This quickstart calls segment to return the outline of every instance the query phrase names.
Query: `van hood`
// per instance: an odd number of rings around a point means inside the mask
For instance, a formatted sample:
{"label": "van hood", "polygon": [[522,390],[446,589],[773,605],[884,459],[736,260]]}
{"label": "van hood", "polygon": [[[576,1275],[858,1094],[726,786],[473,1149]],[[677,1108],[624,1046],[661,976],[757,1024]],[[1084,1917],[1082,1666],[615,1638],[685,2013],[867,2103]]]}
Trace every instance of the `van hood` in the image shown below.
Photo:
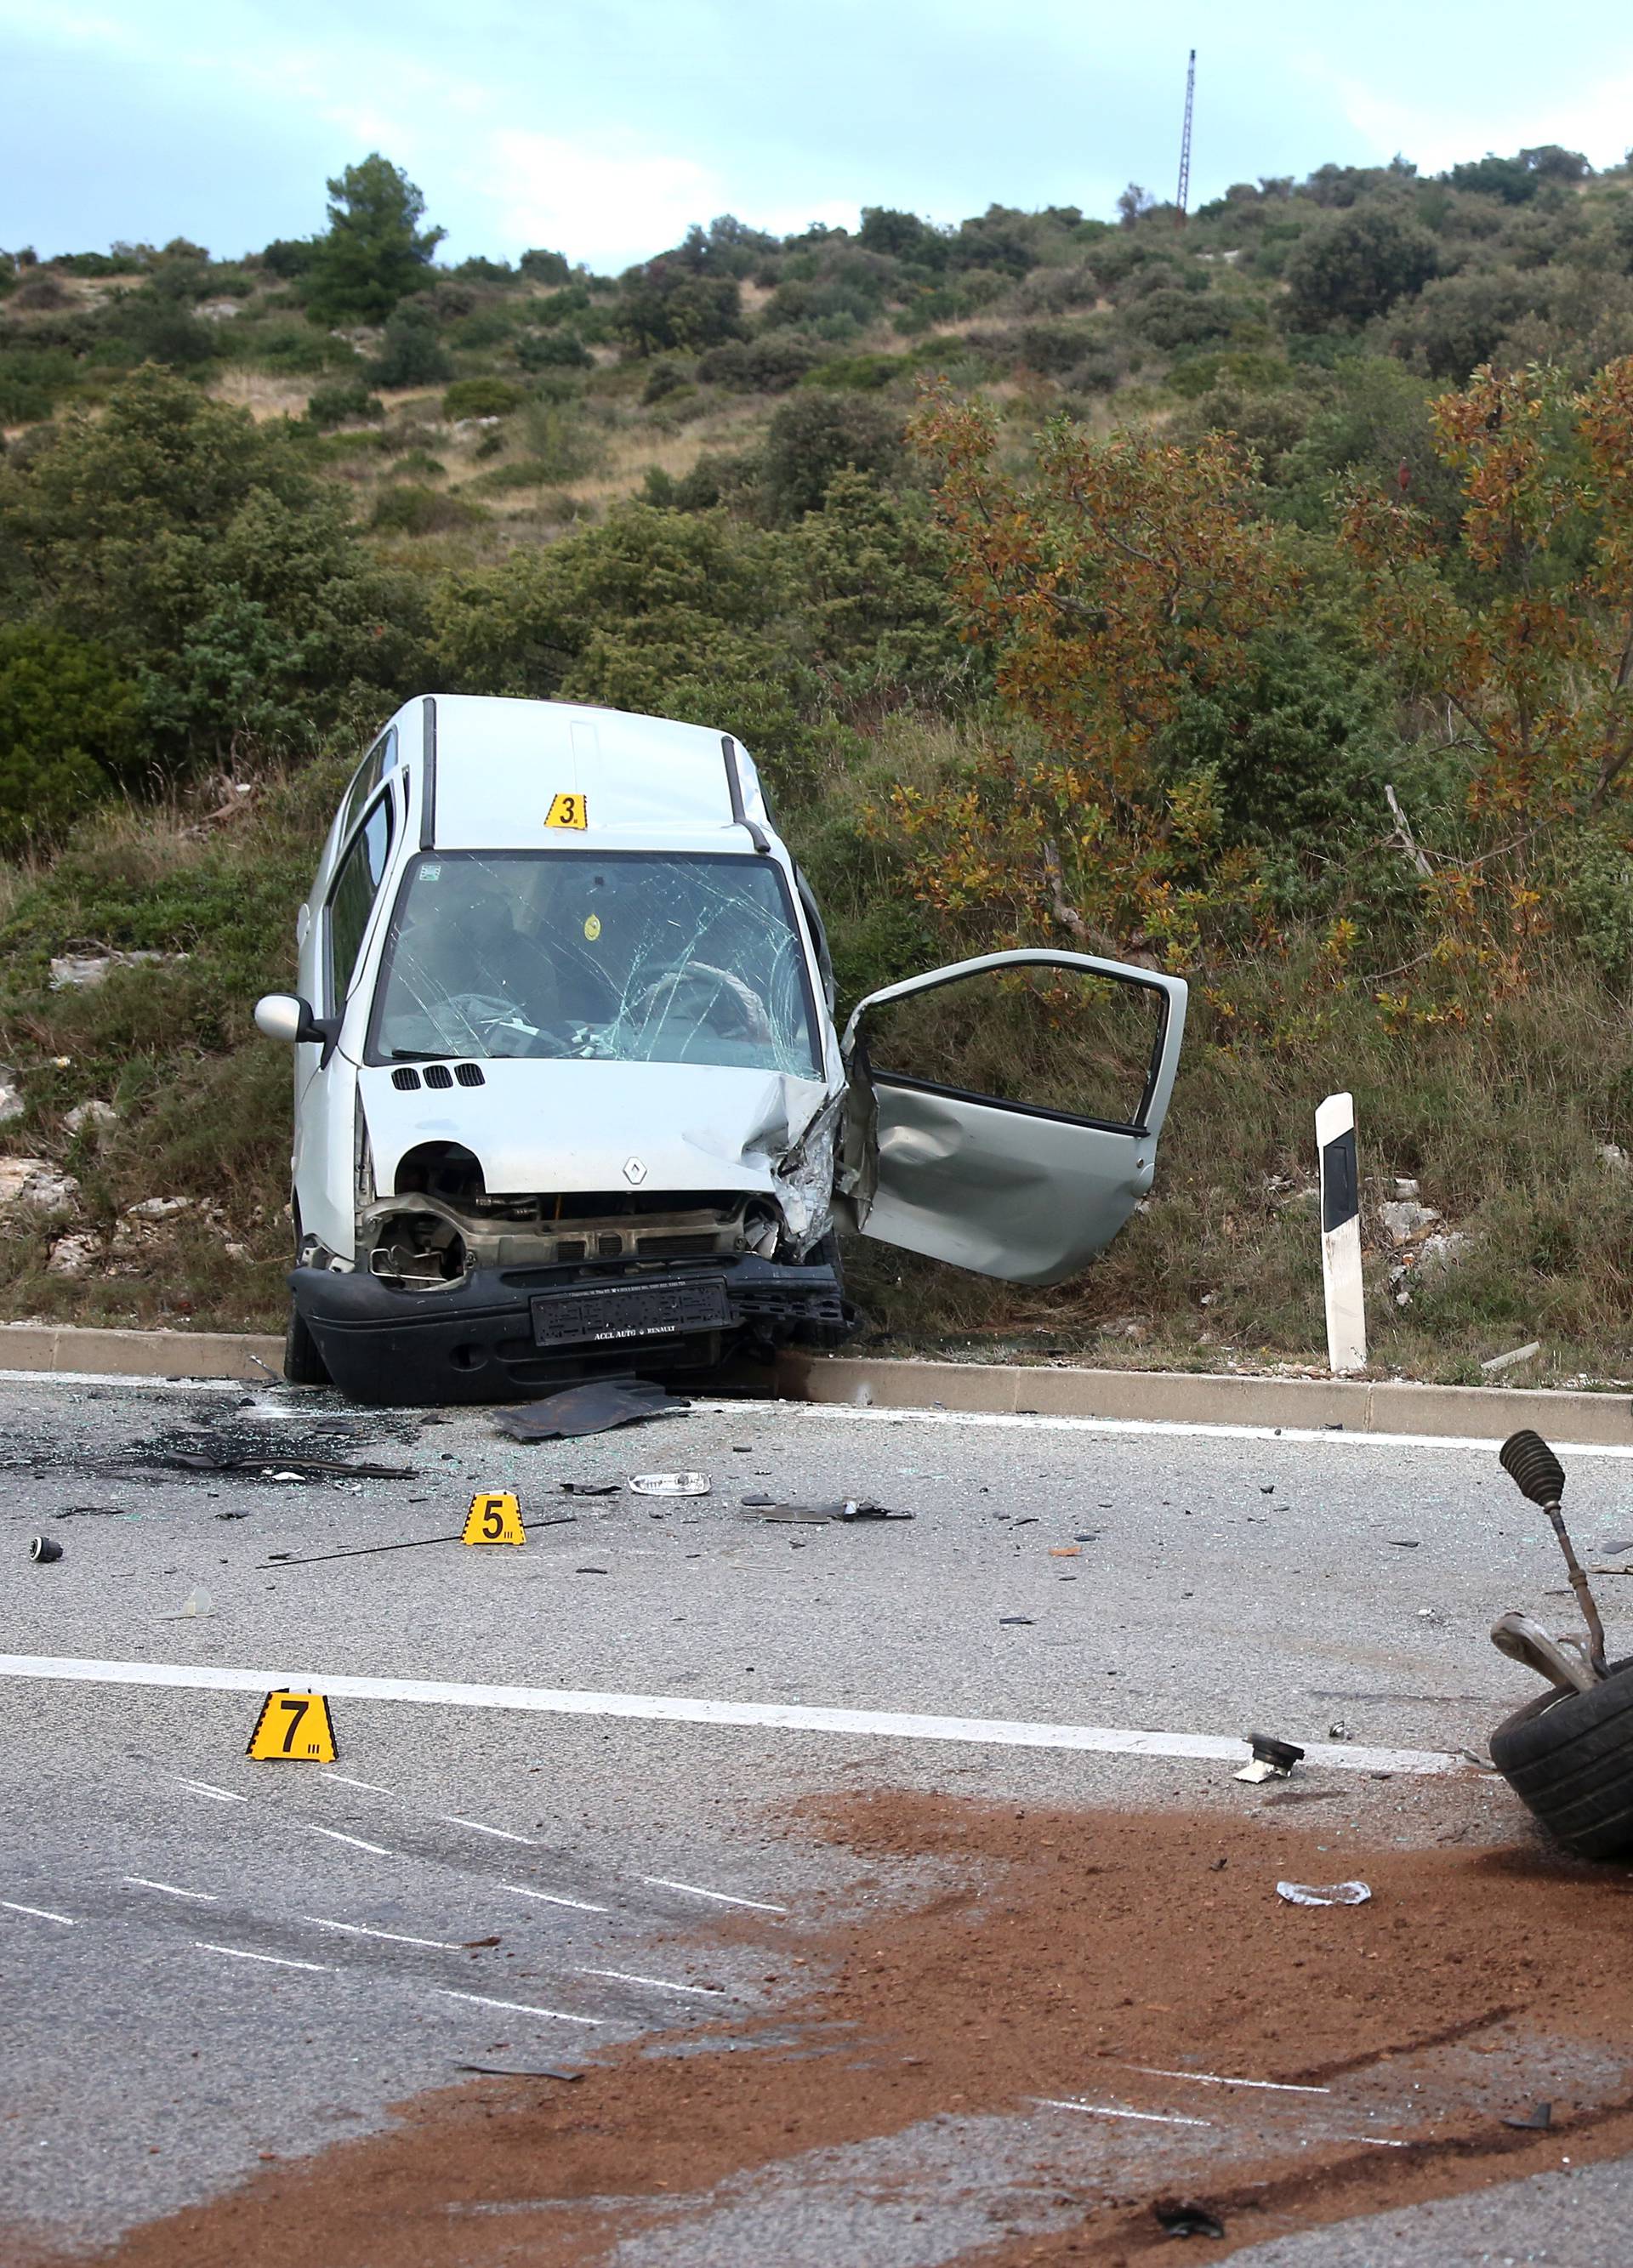
{"label": "van hood", "polygon": [[596,1191],[787,1190],[789,1163],[814,1134],[830,1152],[839,1094],[817,1080],[731,1067],[569,1059],[498,1059],[481,1063],[481,1086],[400,1090],[391,1065],[362,1066],[358,1084],[380,1196],[395,1193],[398,1166],[406,1152],[423,1143],[458,1143],[480,1161],[488,1194],[525,1196]]}

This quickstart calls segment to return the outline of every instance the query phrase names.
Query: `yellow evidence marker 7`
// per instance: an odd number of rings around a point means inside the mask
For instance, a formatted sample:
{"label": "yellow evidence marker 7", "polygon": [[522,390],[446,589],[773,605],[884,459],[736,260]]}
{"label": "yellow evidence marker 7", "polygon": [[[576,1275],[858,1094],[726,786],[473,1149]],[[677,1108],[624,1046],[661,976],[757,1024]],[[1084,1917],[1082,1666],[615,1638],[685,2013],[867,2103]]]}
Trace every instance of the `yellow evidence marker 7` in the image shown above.
{"label": "yellow evidence marker 7", "polygon": [[484,1492],[473,1497],[461,1539],[466,1544],[508,1544],[521,1546],[526,1543],[516,1496],[509,1492]]}
{"label": "yellow evidence marker 7", "polygon": [[337,1760],[337,1745],[327,1700],[323,1695],[276,1689],[265,1697],[245,1753],[253,1760],[307,1760],[331,1763]]}
{"label": "yellow evidence marker 7", "polygon": [[587,824],[587,796],[580,792],[559,792],[554,795],[544,821],[546,827],[584,830]]}

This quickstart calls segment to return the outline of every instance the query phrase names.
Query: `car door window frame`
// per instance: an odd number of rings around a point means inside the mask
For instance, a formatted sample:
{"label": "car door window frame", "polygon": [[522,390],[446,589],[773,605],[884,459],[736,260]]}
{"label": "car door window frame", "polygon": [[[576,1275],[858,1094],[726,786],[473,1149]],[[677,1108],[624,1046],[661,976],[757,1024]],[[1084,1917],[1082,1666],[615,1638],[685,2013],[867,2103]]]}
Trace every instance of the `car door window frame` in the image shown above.
{"label": "car door window frame", "polygon": [[[1143,1138],[1150,1133],[1150,1117],[1163,1071],[1174,997],[1168,984],[1099,962],[1085,967],[1090,957],[1044,952],[1013,957],[994,956],[931,975],[940,981],[924,983],[910,979],[905,986],[884,988],[857,1005],[847,1025],[843,1044],[847,1059],[861,1058],[858,1066],[870,1085],[898,1086],[986,1105],[997,1109]],[[1000,975],[1025,967],[1055,967],[1156,993],[1158,1017],[1136,1121],[1111,1120],[1040,1104],[1019,1101],[876,1065],[861,1028],[861,1019],[869,1008],[885,1005],[893,998],[927,993],[986,975]]]}
{"label": "car door window frame", "polygon": [[368,749],[348,784],[341,805],[337,836],[348,848],[361,815],[371,804],[377,788],[396,768],[400,761],[397,730],[395,725],[388,726]]}
{"label": "car door window frame", "polygon": [[[341,1015],[349,998],[389,870],[396,828],[395,799],[388,784],[363,809],[339,856],[324,906],[321,957],[326,1012],[332,1017]],[[336,904],[353,853],[359,849],[368,828],[377,814],[383,818],[386,832],[379,874],[373,881],[368,907],[359,931],[356,948],[344,982],[338,981],[335,956],[334,916]]]}

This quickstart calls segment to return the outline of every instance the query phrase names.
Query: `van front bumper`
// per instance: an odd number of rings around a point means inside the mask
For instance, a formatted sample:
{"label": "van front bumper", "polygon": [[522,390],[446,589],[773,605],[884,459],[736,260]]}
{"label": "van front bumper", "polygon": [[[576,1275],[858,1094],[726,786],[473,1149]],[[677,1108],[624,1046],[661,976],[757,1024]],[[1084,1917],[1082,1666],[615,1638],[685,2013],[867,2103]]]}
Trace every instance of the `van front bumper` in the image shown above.
{"label": "van front bumper", "polygon": [[683,1268],[594,1271],[577,1267],[480,1270],[445,1292],[400,1291],[359,1273],[297,1268],[288,1277],[296,1310],[311,1333],[335,1386],[353,1398],[377,1403],[491,1403],[521,1398],[586,1376],[634,1373],[663,1379],[710,1371],[732,1356],[790,1343],[837,1345],[850,1328],[839,1278],[830,1264],[790,1265],[746,1256],[716,1257]]}

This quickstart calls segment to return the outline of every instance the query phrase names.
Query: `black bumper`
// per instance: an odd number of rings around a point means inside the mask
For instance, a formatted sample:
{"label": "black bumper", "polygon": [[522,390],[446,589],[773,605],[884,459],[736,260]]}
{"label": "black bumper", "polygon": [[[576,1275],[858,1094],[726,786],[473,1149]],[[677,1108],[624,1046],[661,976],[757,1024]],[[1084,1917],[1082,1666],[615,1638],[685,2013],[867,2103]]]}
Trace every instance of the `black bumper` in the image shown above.
{"label": "black bumper", "polygon": [[[400,1292],[361,1274],[297,1268],[288,1277],[295,1308],[310,1331],[336,1387],[359,1401],[401,1405],[513,1401],[589,1376],[614,1373],[673,1379],[708,1372],[735,1355],[787,1344],[837,1345],[849,1329],[840,1282],[832,1266],[783,1264],[743,1256],[656,1270],[593,1271],[579,1268],[479,1270],[448,1292]],[[656,1293],[712,1282],[723,1287],[722,1319],[708,1327],[600,1340],[594,1336],[597,1294],[614,1285],[648,1286]],[[540,1345],[536,1339],[533,1301],[547,1301],[556,1325],[580,1296],[585,1301],[586,1336]]]}

